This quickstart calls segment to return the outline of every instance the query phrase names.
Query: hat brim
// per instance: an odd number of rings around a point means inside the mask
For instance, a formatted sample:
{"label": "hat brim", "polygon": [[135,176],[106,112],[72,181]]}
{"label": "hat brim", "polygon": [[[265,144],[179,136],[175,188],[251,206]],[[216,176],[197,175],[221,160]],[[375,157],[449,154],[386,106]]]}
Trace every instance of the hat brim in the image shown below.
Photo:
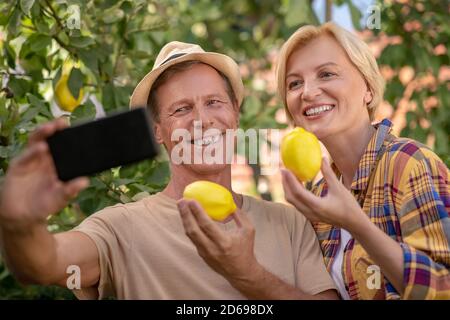
{"label": "hat brim", "polygon": [[150,71],[139,83],[136,87],[130,99],[130,108],[146,107],[150,91],[153,84],[160,75],[168,68],[173,65],[186,61],[199,61],[209,65],[222,72],[229,80],[238,102],[239,107],[242,103],[244,92],[244,86],[240,75],[239,68],[235,61],[231,58],[222,54],[210,52],[203,52],[199,53],[189,53],[173,59]]}

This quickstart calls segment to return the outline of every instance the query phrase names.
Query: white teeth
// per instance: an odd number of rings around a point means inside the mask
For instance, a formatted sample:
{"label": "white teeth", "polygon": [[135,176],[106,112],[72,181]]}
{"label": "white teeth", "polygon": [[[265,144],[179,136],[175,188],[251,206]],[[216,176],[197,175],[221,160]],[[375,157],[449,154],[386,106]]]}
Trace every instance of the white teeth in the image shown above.
{"label": "white teeth", "polygon": [[316,108],[311,108],[306,111],[306,115],[309,116],[313,115],[317,115],[323,112],[331,110],[334,107],[331,105],[322,105],[324,106],[314,107]]}
{"label": "white teeth", "polygon": [[202,146],[207,145],[218,142],[220,138],[220,135],[215,135],[217,136],[209,136],[202,139],[200,139],[194,140],[194,144],[198,146]]}

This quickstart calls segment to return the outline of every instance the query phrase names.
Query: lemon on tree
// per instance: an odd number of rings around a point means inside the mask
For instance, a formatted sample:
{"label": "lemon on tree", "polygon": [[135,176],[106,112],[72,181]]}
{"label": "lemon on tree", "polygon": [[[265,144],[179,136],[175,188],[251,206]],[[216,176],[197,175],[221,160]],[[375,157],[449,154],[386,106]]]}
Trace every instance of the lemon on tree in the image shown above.
{"label": "lemon on tree", "polygon": [[60,77],[55,86],[55,98],[56,102],[61,109],[65,111],[72,112],[80,105],[83,99],[84,93],[83,88],[80,88],[78,98],[75,98],[69,88],[68,82],[71,70],[68,70],[63,68],[63,72]]}
{"label": "lemon on tree", "polygon": [[228,217],[232,213],[236,211],[236,206],[230,191],[224,187],[218,184],[212,182],[199,180],[186,186],[183,193],[183,197],[186,199],[196,200],[211,218],[217,221],[222,221]]}
{"label": "lemon on tree", "polygon": [[293,172],[298,179],[304,182],[311,181],[316,176],[320,169],[322,160],[322,153],[319,141],[313,133],[307,131],[301,127],[297,127],[283,137],[281,145],[281,154],[284,165],[291,171]]}

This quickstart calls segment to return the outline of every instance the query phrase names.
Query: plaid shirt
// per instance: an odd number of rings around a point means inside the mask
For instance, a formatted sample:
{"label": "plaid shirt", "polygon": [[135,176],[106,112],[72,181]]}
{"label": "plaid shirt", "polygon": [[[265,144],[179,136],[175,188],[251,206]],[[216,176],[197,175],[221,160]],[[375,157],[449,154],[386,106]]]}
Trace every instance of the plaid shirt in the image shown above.
{"label": "plaid shirt", "polygon": [[[374,277],[373,268],[374,263],[365,250],[355,239],[351,239],[345,247],[342,265],[342,274],[347,291],[352,299],[450,299],[450,210],[449,171],[445,164],[427,147],[413,140],[395,137],[390,132],[393,123],[386,119],[375,126],[377,130],[361,159],[351,186],[352,193],[372,222],[402,246],[404,261],[404,295],[401,297],[385,277],[381,277],[379,289],[372,286]],[[340,229],[324,223],[315,223],[314,227],[319,239],[328,271],[329,272],[340,245]],[[327,185],[322,178],[312,189],[312,193],[324,197],[327,192]]]}

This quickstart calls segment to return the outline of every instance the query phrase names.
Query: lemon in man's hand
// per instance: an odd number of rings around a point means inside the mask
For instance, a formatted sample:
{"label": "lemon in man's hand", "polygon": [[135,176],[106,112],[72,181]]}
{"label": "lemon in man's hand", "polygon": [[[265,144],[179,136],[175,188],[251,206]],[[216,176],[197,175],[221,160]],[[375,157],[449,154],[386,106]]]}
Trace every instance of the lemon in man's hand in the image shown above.
{"label": "lemon in man's hand", "polygon": [[306,182],[311,181],[318,173],[320,169],[322,160],[322,154],[320,144],[316,136],[312,133],[307,131],[301,127],[297,127],[283,137],[281,145],[281,154],[283,162],[287,169],[293,172],[296,177],[301,181]]}
{"label": "lemon in man's hand", "polygon": [[212,182],[199,180],[186,186],[183,193],[183,197],[186,199],[196,200],[211,218],[217,221],[222,221],[228,217],[232,213],[236,211],[236,205],[233,199],[233,197],[230,191],[224,187],[218,184]]}

